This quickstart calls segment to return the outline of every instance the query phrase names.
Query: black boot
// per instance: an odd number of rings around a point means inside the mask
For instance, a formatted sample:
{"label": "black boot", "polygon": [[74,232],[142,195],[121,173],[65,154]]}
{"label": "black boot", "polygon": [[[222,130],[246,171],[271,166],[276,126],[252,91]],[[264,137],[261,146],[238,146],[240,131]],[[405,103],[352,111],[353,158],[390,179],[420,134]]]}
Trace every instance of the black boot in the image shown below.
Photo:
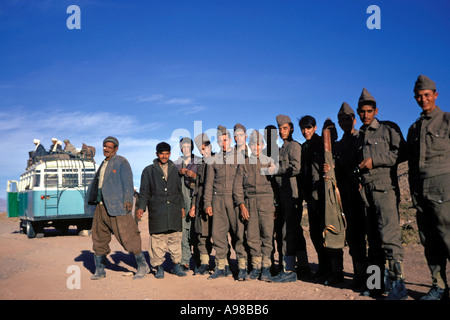
{"label": "black boot", "polygon": [[407,290],[405,286],[404,281],[402,269],[402,261],[396,260],[389,260],[389,277],[391,280],[391,284],[388,296],[387,295],[386,300],[405,300],[408,296]]}
{"label": "black boot", "polygon": [[150,272],[150,269],[145,259],[145,257],[142,252],[140,254],[136,255],[135,256],[136,261],[137,265],[137,271],[133,278],[133,280],[136,279],[140,279],[144,278],[146,274]]}
{"label": "black boot", "polygon": [[91,278],[91,280],[98,280],[102,278],[106,277],[105,266],[105,262],[104,262],[106,257],[103,255],[98,256],[94,255],[94,260],[96,269],[94,274]]}

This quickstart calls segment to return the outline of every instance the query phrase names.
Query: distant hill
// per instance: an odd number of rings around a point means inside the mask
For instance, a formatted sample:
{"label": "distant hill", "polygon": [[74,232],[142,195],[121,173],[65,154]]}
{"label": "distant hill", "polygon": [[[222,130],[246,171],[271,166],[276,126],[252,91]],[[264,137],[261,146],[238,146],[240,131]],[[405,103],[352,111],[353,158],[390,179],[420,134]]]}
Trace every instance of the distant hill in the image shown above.
{"label": "distant hill", "polygon": [[0,197],[0,212],[6,212],[7,202],[7,200],[5,199],[1,199]]}

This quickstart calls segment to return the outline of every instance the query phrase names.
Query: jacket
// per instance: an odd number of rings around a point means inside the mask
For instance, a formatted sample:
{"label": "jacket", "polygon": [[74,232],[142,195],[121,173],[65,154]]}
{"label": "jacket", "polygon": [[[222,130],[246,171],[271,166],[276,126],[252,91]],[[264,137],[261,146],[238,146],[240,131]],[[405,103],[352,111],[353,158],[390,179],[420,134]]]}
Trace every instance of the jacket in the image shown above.
{"label": "jacket", "polygon": [[246,198],[256,197],[274,199],[274,196],[271,181],[271,175],[268,175],[267,168],[270,163],[274,163],[272,159],[262,154],[258,158],[253,154],[247,159],[245,164],[239,164],[237,170],[234,182],[233,191],[233,197],[236,205],[242,204]]}
{"label": "jacket", "polygon": [[206,168],[206,178],[204,192],[204,209],[212,206],[212,202],[213,194],[218,195],[226,195],[232,197],[233,185],[237,167],[236,155],[232,149],[231,151],[225,153],[221,152],[215,154]]}
{"label": "jacket", "polygon": [[[158,159],[155,159],[152,164],[148,166],[143,170],[141,179],[139,209],[145,210],[148,205],[149,221],[149,230],[150,234],[178,231],[182,231],[182,209],[184,206],[181,181],[177,168],[171,160],[168,161],[168,175],[166,180]],[[185,208],[187,212],[190,208]]]}
{"label": "jacket", "polygon": [[[126,215],[127,213],[124,208],[124,203],[127,202],[133,203],[134,190],[132,170],[128,162],[124,157],[115,154],[108,162],[104,175],[102,191],[103,202],[109,215],[114,216]],[[86,196],[88,200],[88,205],[97,205],[97,201],[99,174],[102,166],[103,166],[105,162],[104,160],[96,173],[88,188]]]}
{"label": "jacket", "polygon": [[291,197],[298,198],[299,196],[297,181],[297,176],[299,175],[301,168],[301,146],[296,140],[288,139],[284,140],[283,144],[279,152],[279,167],[278,172],[275,176],[279,191],[281,196],[286,196]]}
{"label": "jacket", "polygon": [[419,179],[428,178],[443,174],[450,173],[450,113],[442,111],[437,105],[434,110],[427,115],[422,115],[409,129],[407,137],[408,152],[409,170],[410,179]]}
{"label": "jacket", "polygon": [[406,160],[406,143],[399,127],[395,123],[388,121],[379,121],[375,118],[370,125],[361,127],[357,141],[357,163],[355,165],[359,164],[363,159],[372,158],[373,169],[369,170],[361,170],[361,176],[362,184],[373,183],[376,190],[385,191],[398,186],[397,171],[398,164]]}

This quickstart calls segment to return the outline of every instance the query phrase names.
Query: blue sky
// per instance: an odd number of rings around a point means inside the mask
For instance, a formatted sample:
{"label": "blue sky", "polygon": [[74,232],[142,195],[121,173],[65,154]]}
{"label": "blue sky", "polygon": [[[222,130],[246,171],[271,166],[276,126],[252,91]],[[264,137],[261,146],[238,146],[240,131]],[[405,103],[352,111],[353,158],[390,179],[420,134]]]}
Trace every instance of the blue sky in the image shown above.
{"label": "blue sky", "polygon": [[[83,143],[97,147],[96,161],[102,161],[101,142],[108,135],[116,136],[120,142],[119,153],[130,160],[137,187],[143,169],[155,157],[155,144],[167,140],[174,148],[172,158],[178,158],[177,141],[181,132],[194,136],[194,121],[201,121],[202,131],[215,129],[220,124],[231,128],[238,122],[249,128],[261,129],[274,122],[277,114],[288,114],[295,124],[294,139],[304,142],[297,124],[299,118],[308,114],[316,117],[319,128],[328,116],[335,121],[339,106],[345,101],[355,108],[362,88],[366,87],[379,103],[378,119],[397,122],[405,135],[410,124],[418,118],[420,110],[413,98],[413,85],[419,74],[426,74],[437,83],[439,94],[438,103],[445,111],[449,111],[450,65],[450,2],[446,0],[417,1],[339,0],[332,1],[268,0],[69,0],[0,0],[0,148],[2,155],[0,162],[0,198],[6,198],[6,180],[18,178],[25,168],[28,152],[34,150],[33,139],[39,138],[47,149],[53,136],[61,140],[68,138],[78,148]],[[78,5],[81,11],[81,29],[68,30],[66,22],[71,15],[65,11],[71,5]],[[377,5],[381,10],[381,29],[367,29],[366,22],[371,15],[365,12],[370,5]]]}

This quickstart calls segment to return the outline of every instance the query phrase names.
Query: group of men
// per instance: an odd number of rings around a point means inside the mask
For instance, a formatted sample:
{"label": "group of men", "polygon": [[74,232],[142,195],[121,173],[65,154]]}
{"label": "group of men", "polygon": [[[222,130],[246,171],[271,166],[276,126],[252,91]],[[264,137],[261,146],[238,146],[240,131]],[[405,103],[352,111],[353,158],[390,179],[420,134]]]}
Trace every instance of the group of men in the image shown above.
{"label": "group of men", "polygon": [[[450,113],[442,111],[436,104],[437,93],[435,82],[422,75],[417,78],[414,89],[416,102],[422,109],[421,117],[410,127],[406,142],[396,123],[377,120],[378,107],[376,101],[364,87],[356,111],[362,123],[361,129],[355,129],[357,115],[345,101],[338,112],[338,122],[345,135],[338,141],[331,121],[327,120],[323,127],[330,129],[334,164],[325,163],[324,138],[316,133],[318,125],[312,116],[303,116],[298,124],[306,141],[302,145],[293,139],[294,126],[288,115],[276,116],[277,126],[267,126],[263,134],[255,130],[249,134],[248,147],[246,128],[241,124],[234,125],[233,136],[223,125],[217,128],[217,140],[220,150],[214,155],[209,137],[204,132],[193,139],[183,138],[179,144],[184,155],[174,162],[170,161],[171,147],[165,141],[156,146],[156,159],[142,171],[137,217],[142,218],[144,211],[148,211],[150,242],[149,253],[151,265],[156,269],[155,277],[163,279],[165,254],[169,251],[173,264],[172,273],[184,277],[194,249],[195,274],[209,273],[210,255],[215,250],[215,267],[208,280],[232,275],[229,265],[231,246],[235,251],[238,270],[234,273],[238,280],[256,279],[284,283],[307,277],[331,285],[343,281],[343,246],[329,246],[323,239],[327,219],[325,183],[327,173],[334,170],[340,200],[346,221],[345,238],[353,264],[355,283],[364,287],[363,294],[372,296],[386,294],[386,299],[404,299],[408,296],[403,273],[403,251],[399,222],[399,192],[397,169],[399,162],[408,161],[411,195],[416,208],[419,231],[432,279],[432,287],[422,299],[441,299],[449,297],[445,263],[450,257],[450,186]],[[104,260],[109,251],[111,230],[126,250],[134,253],[138,269],[134,278],[143,278],[150,270],[142,253],[139,231],[131,212],[132,200],[134,194],[131,169],[126,159],[116,154],[119,144],[115,137],[107,137],[103,143],[104,160],[88,190],[88,204],[96,205],[92,234],[96,269],[92,279],[105,277]],[[304,200],[307,205],[310,236],[318,257],[318,270],[312,275],[309,265],[305,238],[301,224]],[[382,272],[379,286],[367,286],[367,269],[369,265],[379,267]],[[278,273],[271,275],[275,247],[278,252],[280,264]],[[201,159],[193,155],[194,142],[202,155]],[[284,142],[280,148],[274,143],[279,137]],[[231,147],[233,137],[237,145]]]}
{"label": "group of men", "polygon": [[62,151],[73,154],[76,154],[77,152],[76,148],[71,144],[69,139],[64,139],[65,146],[63,151],[62,146],[62,141],[57,139],[58,138],[51,138],[52,142],[48,150],[48,152],[45,148],[41,143],[42,142],[38,139],[34,139],[33,142],[35,145],[35,156],[44,156],[44,155],[57,153]]}

